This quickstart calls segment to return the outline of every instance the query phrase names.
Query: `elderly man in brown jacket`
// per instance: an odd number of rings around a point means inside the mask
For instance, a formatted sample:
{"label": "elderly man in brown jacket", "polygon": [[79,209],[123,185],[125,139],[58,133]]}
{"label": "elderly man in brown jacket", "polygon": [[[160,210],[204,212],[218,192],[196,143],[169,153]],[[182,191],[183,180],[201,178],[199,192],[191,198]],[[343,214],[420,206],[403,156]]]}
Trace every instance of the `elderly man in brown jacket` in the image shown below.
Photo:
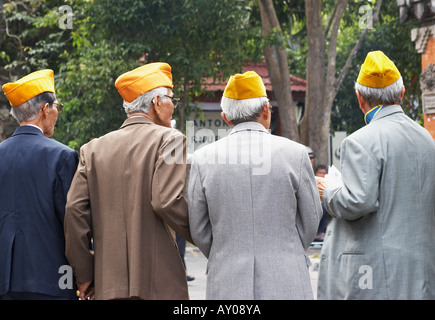
{"label": "elderly man in brown jacket", "polygon": [[[75,274],[81,299],[189,299],[185,271],[175,241],[175,232],[192,243],[189,229],[187,203],[182,194],[185,182],[186,156],[186,138],[171,126],[170,122],[177,100],[173,96],[171,67],[165,63],[151,63],[123,74],[116,80],[115,85],[124,100],[124,107],[128,117],[120,129],[93,140],[81,147],[79,165],[68,194],[65,222],[66,254]],[[89,286],[94,281],[95,287]],[[93,248],[89,245],[93,240]]]}

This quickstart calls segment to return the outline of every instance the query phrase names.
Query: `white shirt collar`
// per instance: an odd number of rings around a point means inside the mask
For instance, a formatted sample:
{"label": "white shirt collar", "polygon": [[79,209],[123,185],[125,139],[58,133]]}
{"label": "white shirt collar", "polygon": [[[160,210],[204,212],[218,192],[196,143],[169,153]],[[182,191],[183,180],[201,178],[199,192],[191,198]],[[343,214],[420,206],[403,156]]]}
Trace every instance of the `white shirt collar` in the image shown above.
{"label": "white shirt collar", "polygon": [[43,130],[39,127],[35,125],[31,124],[27,124],[26,126],[30,126],[34,127],[38,129],[43,133]]}

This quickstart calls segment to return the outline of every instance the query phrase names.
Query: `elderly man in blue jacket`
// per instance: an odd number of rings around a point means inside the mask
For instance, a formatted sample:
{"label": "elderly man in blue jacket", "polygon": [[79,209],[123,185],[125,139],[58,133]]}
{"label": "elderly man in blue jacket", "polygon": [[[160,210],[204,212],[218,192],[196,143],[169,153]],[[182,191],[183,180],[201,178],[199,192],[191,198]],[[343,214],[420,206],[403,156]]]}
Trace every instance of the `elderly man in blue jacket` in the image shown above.
{"label": "elderly man in blue jacket", "polygon": [[52,70],[41,70],[30,74],[12,83],[5,84],[2,88],[12,107],[11,114],[21,124],[12,136],[0,144],[0,300],[23,299],[27,300],[38,299],[76,299],[74,284],[65,254],[63,226],[66,197],[78,163],[78,155],[75,151],[52,139],[55,124],[62,107],[56,100]]}

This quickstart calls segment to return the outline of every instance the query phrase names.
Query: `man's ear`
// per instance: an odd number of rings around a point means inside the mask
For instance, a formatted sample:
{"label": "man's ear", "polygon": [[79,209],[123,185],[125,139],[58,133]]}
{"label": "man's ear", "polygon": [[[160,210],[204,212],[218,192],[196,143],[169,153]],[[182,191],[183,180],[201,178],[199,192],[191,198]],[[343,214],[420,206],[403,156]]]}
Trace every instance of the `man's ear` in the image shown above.
{"label": "man's ear", "polygon": [[221,116],[223,119],[229,126],[233,126],[233,122],[232,124],[227,118],[224,112],[221,112]]}
{"label": "man's ear", "polygon": [[370,109],[370,108],[367,103],[363,96],[362,96],[358,90],[356,90],[356,94],[358,101],[360,109],[362,110],[364,114],[368,112]]}
{"label": "man's ear", "polygon": [[160,108],[159,110],[161,102],[162,101],[160,96],[158,95],[156,95],[152,100],[153,105],[154,109],[154,110],[158,115],[160,112]]}
{"label": "man's ear", "polygon": [[402,90],[400,95],[401,101],[402,101],[404,97],[406,90],[404,86],[403,85]]}
{"label": "man's ear", "polygon": [[358,102],[360,105],[360,107],[363,101],[365,99],[363,98],[358,90],[354,91],[356,92],[356,95]]}
{"label": "man's ear", "polygon": [[43,117],[44,115],[47,119],[49,112],[49,103],[46,103],[42,105],[41,110],[43,114]]}
{"label": "man's ear", "polygon": [[265,119],[268,119],[269,117],[269,112],[270,106],[269,102],[267,103],[266,103],[261,112],[261,116]]}

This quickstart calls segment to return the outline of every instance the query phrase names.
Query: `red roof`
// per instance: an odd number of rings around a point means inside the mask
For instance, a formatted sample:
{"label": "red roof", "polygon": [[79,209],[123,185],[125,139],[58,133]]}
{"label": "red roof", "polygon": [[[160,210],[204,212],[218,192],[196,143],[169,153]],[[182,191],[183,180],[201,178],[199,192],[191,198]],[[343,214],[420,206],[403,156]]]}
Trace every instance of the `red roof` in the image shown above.
{"label": "red roof", "polygon": [[[273,89],[265,62],[254,64],[245,64],[243,67],[242,73],[249,71],[255,71],[262,79],[267,91],[273,91]],[[306,80],[290,74],[291,88],[292,92],[306,92]],[[206,81],[206,87],[208,91],[224,91],[227,80],[223,83],[214,83],[212,78],[208,78]]]}

